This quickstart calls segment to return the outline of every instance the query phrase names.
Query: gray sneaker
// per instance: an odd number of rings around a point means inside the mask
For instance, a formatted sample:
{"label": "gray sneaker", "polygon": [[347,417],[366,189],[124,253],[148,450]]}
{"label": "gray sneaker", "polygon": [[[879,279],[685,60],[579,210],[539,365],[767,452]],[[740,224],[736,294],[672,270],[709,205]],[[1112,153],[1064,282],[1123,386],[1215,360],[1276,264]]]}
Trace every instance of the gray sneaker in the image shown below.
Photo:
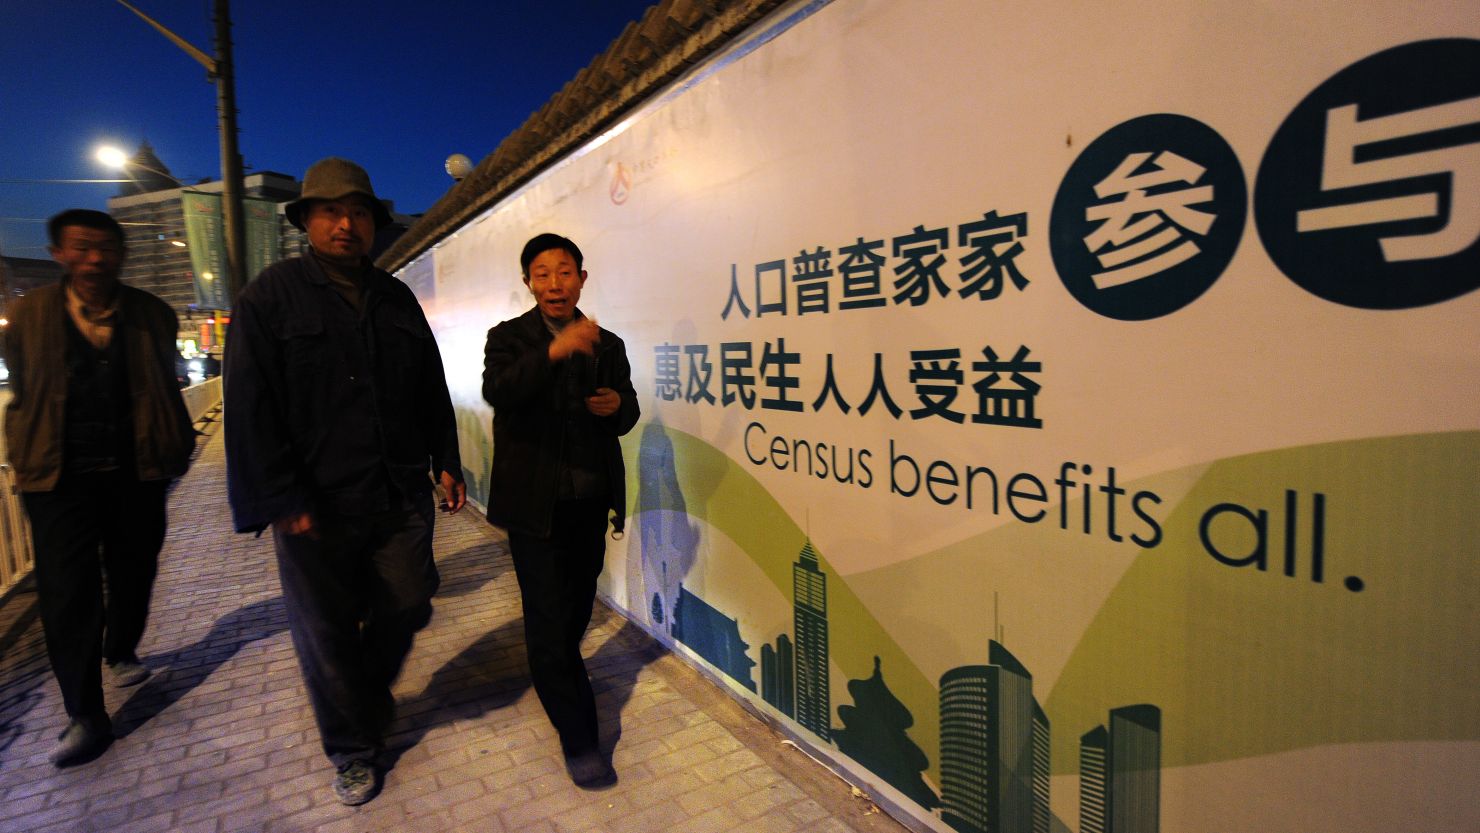
{"label": "gray sneaker", "polygon": [[150,676],[150,670],[135,658],[131,660],[122,660],[106,664],[112,685],[116,687],[128,687],[140,684]]}
{"label": "gray sneaker", "polygon": [[353,806],[364,804],[377,796],[381,786],[379,774],[374,765],[368,761],[358,760],[350,763],[338,771],[333,782],[333,790],[338,800],[344,805]]}
{"label": "gray sneaker", "polygon": [[99,732],[89,728],[81,722],[73,719],[58,738],[58,744],[49,755],[50,762],[57,767],[64,767],[88,762],[97,758],[110,746],[114,739],[110,732]]}

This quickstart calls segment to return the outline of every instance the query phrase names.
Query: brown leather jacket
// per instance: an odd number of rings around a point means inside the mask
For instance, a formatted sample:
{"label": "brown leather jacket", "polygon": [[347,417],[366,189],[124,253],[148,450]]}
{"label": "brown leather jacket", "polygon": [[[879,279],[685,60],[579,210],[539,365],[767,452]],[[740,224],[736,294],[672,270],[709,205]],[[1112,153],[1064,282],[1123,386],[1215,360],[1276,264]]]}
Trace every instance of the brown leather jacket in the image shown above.
{"label": "brown leather jacket", "polygon": [[[9,455],[20,491],[41,492],[53,490],[62,471],[64,410],[67,395],[65,309],[64,291],[61,282],[32,291],[12,304],[5,348],[12,396],[4,421]],[[137,478],[143,481],[172,479],[186,472],[196,437],[175,378],[174,365],[178,320],[170,306],[147,292],[121,285],[119,321],[114,337],[124,337],[128,380],[131,396]]]}

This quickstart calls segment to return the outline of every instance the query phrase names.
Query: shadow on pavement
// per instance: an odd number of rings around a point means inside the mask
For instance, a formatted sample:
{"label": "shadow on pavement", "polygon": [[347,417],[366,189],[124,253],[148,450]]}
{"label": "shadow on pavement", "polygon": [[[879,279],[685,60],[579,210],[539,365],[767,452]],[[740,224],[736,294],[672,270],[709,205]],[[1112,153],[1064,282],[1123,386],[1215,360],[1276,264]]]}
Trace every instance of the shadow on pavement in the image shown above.
{"label": "shadow on pavement", "polygon": [[207,678],[248,643],[271,637],[287,629],[286,613],[280,596],[246,605],[217,619],[208,633],[194,643],[176,651],[148,656],[143,661],[156,672],[135,690],[114,717],[114,730],[116,738],[123,738],[178,701]]}

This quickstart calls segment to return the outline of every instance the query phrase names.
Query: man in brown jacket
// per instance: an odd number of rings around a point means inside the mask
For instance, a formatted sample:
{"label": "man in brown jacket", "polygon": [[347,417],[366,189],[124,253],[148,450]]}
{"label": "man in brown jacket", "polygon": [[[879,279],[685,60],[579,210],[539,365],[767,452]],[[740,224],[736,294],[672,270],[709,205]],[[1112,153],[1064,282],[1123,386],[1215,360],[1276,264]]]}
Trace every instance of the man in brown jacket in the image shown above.
{"label": "man in brown jacket", "polygon": [[123,230],[111,216],[97,211],[73,208],[49,220],[50,252],[65,270],[60,283],[34,290],[13,304],[6,341],[12,396],[4,421],[10,459],[32,526],[37,586],[49,657],[70,720],[50,758],[57,767],[93,760],[112,744],[111,723],[104,704],[101,665],[106,662],[114,685],[135,685],[149,675],[135,653],[143,632],[166,525],[165,508],[167,483],[187,470],[195,436],[173,372],[178,321],[170,307],[149,293],[119,283],[119,273],[125,253]]}

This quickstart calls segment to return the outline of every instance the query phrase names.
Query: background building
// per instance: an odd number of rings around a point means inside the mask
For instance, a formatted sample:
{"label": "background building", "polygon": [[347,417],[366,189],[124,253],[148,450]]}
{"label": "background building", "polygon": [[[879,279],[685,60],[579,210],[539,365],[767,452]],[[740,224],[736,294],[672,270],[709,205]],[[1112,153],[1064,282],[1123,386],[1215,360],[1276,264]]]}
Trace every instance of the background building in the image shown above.
{"label": "background building", "polygon": [[[216,260],[208,253],[193,259],[186,221],[186,195],[221,195],[222,187],[220,180],[181,184],[147,142],[143,143],[126,166],[134,179],[121,187],[118,195],[108,200],[108,212],[124,226],[128,251],[122,274],[123,282],[150,292],[169,303],[180,317],[182,339],[194,339],[202,349],[221,343],[229,317],[217,314],[229,307],[224,289],[212,293],[212,285],[227,278],[202,269],[198,277],[196,264]],[[272,171],[248,173],[243,180],[244,210],[249,223],[263,219],[277,237],[266,236],[266,250],[257,254],[256,261],[264,264],[307,252],[306,236],[289,223],[282,208],[301,194],[301,183],[292,176]],[[395,213],[393,201],[381,200],[392,212],[394,223],[378,235],[372,258],[397,238],[415,218]],[[258,217],[254,212],[271,211],[271,217]],[[251,233],[246,245],[250,251],[255,238]],[[248,281],[256,270],[249,265]],[[211,243],[224,246],[217,237]]]}
{"label": "background building", "polygon": [[12,257],[0,257],[0,316],[4,315],[11,299],[24,295],[32,289],[58,280],[62,273],[60,265],[53,260],[47,259]]}

